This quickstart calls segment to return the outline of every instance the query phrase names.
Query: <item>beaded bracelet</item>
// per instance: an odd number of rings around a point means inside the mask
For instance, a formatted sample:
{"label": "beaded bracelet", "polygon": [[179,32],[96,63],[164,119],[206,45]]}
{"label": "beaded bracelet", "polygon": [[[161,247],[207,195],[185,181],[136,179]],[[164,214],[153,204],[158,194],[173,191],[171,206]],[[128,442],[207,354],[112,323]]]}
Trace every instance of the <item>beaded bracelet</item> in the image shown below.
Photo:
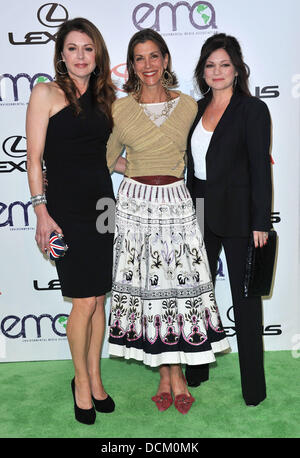
{"label": "beaded bracelet", "polygon": [[40,204],[46,204],[47,202],[46,197],[44,194],[42,195],[31,196],[30,201],[31,199],[32,206],[34,207]]}

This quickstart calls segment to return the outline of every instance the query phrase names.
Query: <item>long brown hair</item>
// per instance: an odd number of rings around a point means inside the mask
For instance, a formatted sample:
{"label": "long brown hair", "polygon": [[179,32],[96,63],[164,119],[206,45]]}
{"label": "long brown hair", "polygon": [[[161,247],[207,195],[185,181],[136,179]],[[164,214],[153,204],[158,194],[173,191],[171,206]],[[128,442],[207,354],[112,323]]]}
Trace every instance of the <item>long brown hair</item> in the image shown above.
{"label": "long brown hair", "polygon": [[238,74],[234,88],[235,91],[251,96],[248,85],[248,80],[250,72],[249,67],[245,64],[239,43],[235,37],[227,35],[223,33],[213,35],[206,40],[202,47],[200,57],[196,67],[194,75],[199,88],[201,92],[205,97],[210,98],[212,94],[203,76],[206,62],[211,53],[221,48],[225,50],[228,54],[235,69]]}
{"label": "long brown hair", "polygon": [[58,31],[56,40],[54,60],[55,76],[55,80],[58,85],[64,92],[68,101],[73,108],[76,114],[79,114],[81,110],[80,104],[77,97],[78,93],[74,82],[70,77],[62,60],[62,53],[66,36],[73,31],[78,31],[84,33],[89,36],[95,45],[96,57],[95,55],[96,67],[91,76],[90,81],[95,101],[108,118],[111,126],[113,125],[111,110],[112,103],[116,99],[115,90],[112,82],[110,68],[110,60],[106,45],[100,32],[95,25],[85,18],[78,18],[66,21],[61,25]]}
{"label": "long brown hair", "polygon": [[158,47],[161,53],[163,58],[168,54],[168,64],[166,70],[171,74],[173,79],[172,83],[169,87],[175,87],[178,83],[177,78],[174,72],[172,72],[172,64],[170,52],[166,43],[162,36],[158,33],[152,29],[144,29],[140,31],[135,33],[130,40],[128,47],[127,56],[127,63],[128,79],[124,85],[123,84],[123,89],[128,93],[134,92],[136,87],[137,81],[137,77],[134,70],[134,49],[136,45],[140,43],[144,43],[147,41],[151,41],[155,43]]}

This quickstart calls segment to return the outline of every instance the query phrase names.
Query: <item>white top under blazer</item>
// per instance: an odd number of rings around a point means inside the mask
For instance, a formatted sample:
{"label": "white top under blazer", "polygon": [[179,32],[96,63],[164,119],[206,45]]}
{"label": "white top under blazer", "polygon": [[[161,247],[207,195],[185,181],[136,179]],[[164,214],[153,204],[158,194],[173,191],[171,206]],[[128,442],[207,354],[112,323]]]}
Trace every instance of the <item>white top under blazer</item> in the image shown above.
{"label": "white top under blazer", "polygon": [[208,131],[203,127],[202,118],[201,117],[192,135],[191,142],[191,149],[194,162],[194,173],[195,177],[201,180],[206,180],[206,154],[214,131]]}

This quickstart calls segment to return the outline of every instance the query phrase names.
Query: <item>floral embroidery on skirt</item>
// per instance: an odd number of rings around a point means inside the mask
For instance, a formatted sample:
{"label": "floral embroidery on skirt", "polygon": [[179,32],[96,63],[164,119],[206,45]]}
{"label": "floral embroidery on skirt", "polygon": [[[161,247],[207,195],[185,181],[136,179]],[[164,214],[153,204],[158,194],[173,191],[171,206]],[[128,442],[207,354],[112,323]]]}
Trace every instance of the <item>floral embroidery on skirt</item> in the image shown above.
{"label": "floral embroidery on skirt", "polygon": [[156,186],[142,184],[129,178],[124,178],[119,189],[116,208],[116,221],[114,247],[114,264],[110,322],[109,351],[111,355],[140,360],[153,367],[163,364],[200,364],[215,361],[214,353],[230,348],[222,326],[214,294],[205,247],[191,198],[183,180],[168,185]]}

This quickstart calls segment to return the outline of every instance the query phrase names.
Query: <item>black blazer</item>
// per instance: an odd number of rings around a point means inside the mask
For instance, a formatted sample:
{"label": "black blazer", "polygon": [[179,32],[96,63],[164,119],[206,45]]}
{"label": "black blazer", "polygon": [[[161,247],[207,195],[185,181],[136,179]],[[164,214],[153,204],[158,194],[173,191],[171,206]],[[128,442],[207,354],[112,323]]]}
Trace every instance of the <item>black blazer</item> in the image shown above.
{"label": "black blazer", "polygon": [[[205,216],[208,225],[213,232],[221,236],[248,236],[252,230],[267,231],[271,228],[271,210],[272,194],[270,149],[270,115],[266,104],[257,98],[234,93],[212,136],[206,156],[206,177]],[[209,100],[204,98],[198,101],[198,112],[190,131],[188,138],[187,151],[187,186],[193,198],[197,197],[194,193],[194,162],[191,150],[191,138],[195,128],[204,112]]]}

